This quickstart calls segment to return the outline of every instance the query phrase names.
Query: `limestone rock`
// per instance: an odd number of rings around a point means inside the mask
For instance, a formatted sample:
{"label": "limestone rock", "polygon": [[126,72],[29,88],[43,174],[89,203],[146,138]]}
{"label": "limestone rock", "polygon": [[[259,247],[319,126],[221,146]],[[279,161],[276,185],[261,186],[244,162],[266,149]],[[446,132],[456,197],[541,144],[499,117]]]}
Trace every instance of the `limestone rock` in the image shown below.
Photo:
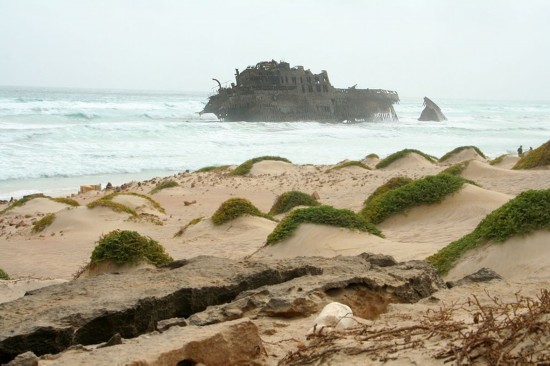
{"label": "limestone rock", "polygon": [[459,286],[470,283],[483,282],[487,282],[495,279],[502,280],[503,278],[497,273],[489,268],[483,267],[475,273],[468,275],[457,281],[449,281],[446,283],[449,289],[456,286]]}

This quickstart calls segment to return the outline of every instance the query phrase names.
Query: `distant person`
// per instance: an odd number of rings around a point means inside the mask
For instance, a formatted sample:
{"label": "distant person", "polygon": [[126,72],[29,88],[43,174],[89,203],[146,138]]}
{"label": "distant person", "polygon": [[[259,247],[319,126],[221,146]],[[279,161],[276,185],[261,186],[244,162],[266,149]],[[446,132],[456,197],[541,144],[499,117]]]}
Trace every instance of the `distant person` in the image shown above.
{"label": "distant person", "polygon": [[523,153],[523,149],[521,144],[520,146],[517,150],[519,158],[520,157],[521,157]]}

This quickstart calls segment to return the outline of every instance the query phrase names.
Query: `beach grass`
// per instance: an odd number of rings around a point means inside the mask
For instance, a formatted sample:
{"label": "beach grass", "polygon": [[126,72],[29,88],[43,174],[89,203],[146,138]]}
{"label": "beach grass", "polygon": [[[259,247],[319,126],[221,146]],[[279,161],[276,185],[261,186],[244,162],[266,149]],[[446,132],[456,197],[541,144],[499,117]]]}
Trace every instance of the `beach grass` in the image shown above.
{"label": "beach grass", "polygon": [[8,274],[3,270],[0,267],[0,280],[10,280],[10,278]]}
{"label": "beach grass", "polygon": [[375,153],[371,153],[367,155],[366,158],[375,159],[380,159],[379,155],[378,155]]}
{"label": "beach grass", "polygon": [[270,215],[276,215],[290,211],[293,208],[299,206],[317,206],[321,204],[318,201],[310,195],[303,192],[297,191],[290,191],[282,194],[278,196],[274,203],[269,212]]}
{"label": "beach grass", "polygon": [[174,260],[166,253],[164,248],[156,241],[149,237],[143,236],[134,231],[122,230],[116,230],[100,237],[98,242],[91,255],[91,263],[98,264],[106,260],[113,260],[117,265],[128,264],[136,264],[143,260],[147,261],[158,267],[171,263]]}
{"label": "beach grass", "polygon": [[453,175],[456,176],[460,176],[462,173],[466,168],[471,161],[472,160],[468,160],[468,161],[461,162],[453,165],[445,169],[439,173],[440,175],[445,174]]}
{"label": "beach grass", "polygon": [[72,206],[79,206],[80,204],[76,201],[72,199],[68,198],[58,197],[52,197],[45,195],[41,193],[36,194],[27,195],[22,198],[17,200],[0,212],[0,216],[1,215],[17,207],[20,207],[24,205],[28,202],[34,199],[39,198],[44,198],[60,203],[66,204]]}
{"label": "beach grass", "polygon": [[172,180],[166,180],[157,184],[149,193],[151,194],[155,194],[164,189],[171,188],[179,186],[179,185],[176,181]]}
{"label": "beach grass", "polygon": [[447,273],[453,266],[467,251],[481,246],[489,242],[501,243],[514,236],[528,234],[538,230],[550,230],[550,190],[530,190],[522,193],[491,213],[480,222],[474,231],[458,240],[451,243],[427,259],[442,275]]}
{"label": "beach grass", "polygon": [[199,217],[197,217],[191,220],[177,232],[175,233],[173,237],[181,237],[189,227],[190,227],[197,224],[205,218],[202,216]]}
{"label": "beach grass", "polygon": [[525,152],[520,159],[514,166],[512,169],[518,170],[525,169],[533,169],[533,168],[549,166],[550,164],[550,141],[531,151]]}
{"label": "beach grass", "polygon": [[107,199],[101,198],[87,204],[88,209],[92,209],[96,207],[106,207],[111,209],[116,212],[124,212],[129,214],[133,216],[138,216],[137,212],[133,209],[129,207],[124,205]]}
{"label": "beach grass", "polygon": [[232,175],[242,176],[248,174],[252,168],[254,164],[258,162],[267,160],[287,162],[288,164],[292,162],[287,159],[282,157],[276,156],[261,156],[246,161],[237,167],[229,173]]}
{"label": "beach grass", "polygon": [[415,149],[404,149],[390,155],[379,162],[376,166],[377,169],[384,168],[390,165],[394,162],[402,158],[411,153],[415,153],[423,157],[431,163],[434,163],[438,160],[434,157]]}
{"label": "beach grass", "polygon": [[165,210],[157,201],[146,195],[134,192],[114,192],[109,194],[102,197],[101,199],[110,201],[114,198],[121,195],[128,195],[138,197],[146,200],[152,204],[154,208],[161,212],[161,213],[165,213]]}
{"label": "beach grass", "polygon": [[401,187],[412,182],[413,179],[403,176],[398,176],[392,178],[379,187],[364,201],[364,205],[366,205],[375,198],[387,192]]}
{"label": "beach grass", "polygon": [[504,160],[504,158],[508,156],[508,154],[502,154],[489,162],[490,165],[496,165],[500,163]]}
{"label": "beach grass", "polygon": [[464,184],[469,182],[464,178],[447,174],[432,176],[428,176],[418,180],[413,181],[398,188],[386,192],[374,198],[365,205],[359,214],[375,224],[379,224],[389,217],[412,207],[427,204],[431,204],[440,202],[448,195],[461,189]]}
{"label": "beach grass", "polygon": [[199,169],[195,171],[195,173],[212,172],[219,172],[227,170],[230,166],[231,165],[224,165],[220,166],[207,166]]}
{"label": "beach grass", "polygon": [[252,204],[249,200],[242,198],[231,198],[222,203],[216,212],[212,215],[211,220],[216,225],[220,225],[227,222],[231,221],[241,216],[246,215],[256,216],[266,218],[272,220],[272,217],[262,212]]}
{"label": "beach grass", "polygon": [[453,156],[464,150],[471,149],[475,150],[477,154],[484,158],[486,158],[485,154],[477,147],[475,146],[460,146],[448,152],[442,156],[439,160],[439,162],[443,162],[447,160]]}
{"label": "beach grass", "polygon": [[48,213],[50,214],[47,214],[39,220],[34,223],[32,228],[31,231],[33,233],[37,233],[42,232],[42,231],[53,223],[56,217],[57,216],[53,213]]}
{"label": "beach grass", "polygon": [[325,171],[328,172],[326,173],[330,172],[348,167],[352,166],[356,166],[367,170],[371,170],[372,169],[365,164],[360,161],[345,161],[347,162],[340,163]]}
{"label": "beach grass", "polygon": [[372,223],[350,210],[344,209],[337,209],[331,206],[324,205],[299,209],[294,211],[282,220],[267,238],[266,244],[274,244],[283,240],[291,236],[301,223],[307,223],[340,227],[367,232],[382,237],[384,235]]}

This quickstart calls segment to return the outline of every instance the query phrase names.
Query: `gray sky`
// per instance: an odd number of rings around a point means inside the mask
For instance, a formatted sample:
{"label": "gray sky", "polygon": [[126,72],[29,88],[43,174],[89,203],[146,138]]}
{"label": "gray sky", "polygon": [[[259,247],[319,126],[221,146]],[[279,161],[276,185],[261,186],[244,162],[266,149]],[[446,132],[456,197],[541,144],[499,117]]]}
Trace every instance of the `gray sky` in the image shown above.
{"label": "gray sky", "polygon": [[384,88],[398,91],[401,96],[419,96],[485,99],[527,99],[550,100],[550,1],[542,0],[462,0],[458,1],[436,0],[356,0],[275,0],[200,0],[194,1],[174,0],[0,0],[0,85],[199,91],[208,91],[215,86],[212,77],[232,82],[235,67],[241,69],[263,60],[284,60],[293,65],[302,65],[316,72],[327,70],[334,86],[339,87]]}

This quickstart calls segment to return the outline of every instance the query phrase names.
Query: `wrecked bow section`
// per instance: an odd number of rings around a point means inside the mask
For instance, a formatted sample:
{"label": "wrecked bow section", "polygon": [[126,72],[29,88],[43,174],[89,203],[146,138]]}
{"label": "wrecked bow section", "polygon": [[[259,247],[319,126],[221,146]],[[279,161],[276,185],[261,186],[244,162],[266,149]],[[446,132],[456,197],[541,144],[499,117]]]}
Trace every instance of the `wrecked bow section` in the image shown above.
{"label": "wrecked bow section", "polygon": [[202,113],[213,113],[222,121],[304,121],[349,122],[391,120],[398,120],[397,115],[392,105],[399,102],[398,92],[382,89],[358,89],[354,86],[344,89],[332,87],[326,70],[314,75],[309,69],[305,70],[303,66],[290,67],[289,63],[271,60],[249,67],[241,72],[237,69],[235,75],[236,81],[229,87],[223,87],[217,79],[219,87],[217,94],[211,96]]}
{"label": "wrecked bow section", "polygon": [[444,114],[443,114],[439,106],[434,102],[430,99],[424,96],[424,102],[423,104],[425,107],[418,119],[420,121],[435,121],[439,122],[448,120]]}

